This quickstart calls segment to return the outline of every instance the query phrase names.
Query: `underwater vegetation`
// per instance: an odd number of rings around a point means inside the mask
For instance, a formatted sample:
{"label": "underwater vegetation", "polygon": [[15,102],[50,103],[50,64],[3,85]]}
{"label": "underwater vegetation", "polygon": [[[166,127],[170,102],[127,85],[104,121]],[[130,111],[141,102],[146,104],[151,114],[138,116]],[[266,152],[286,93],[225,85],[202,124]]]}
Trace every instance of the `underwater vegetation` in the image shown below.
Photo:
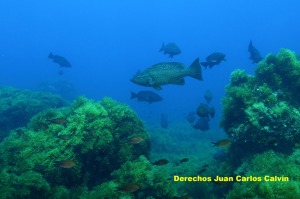
{"label": "underwater vegetation", "polygon": [[[131,198],[130,191],[120,189],[129,184],[134,184],[142,189],[148,190],[153,195],[170,195],[167,189],[168,187],[158,183],[154,185],[151,181],[151,174],[152,166],[147,159],[150,151],[150,144],[147,133],[141,121],[131,109],[125,105],[116,102],[109,98],[105,98],[99,102],[95,102],[80,96],[70,107],[54,109],[49,109],[34,116],[26,127],[21,128],[11,131],[10,135],[0,144],[0,198],[116,198],[115,195]],[[137,142],[133,142],[137,137],[141,139]],[[97,197],[91,196],[97,193]],[[158,177],[152,179],[158,180]]]}
{"label": "underwater vegetation", "polygon": [[[255,75],[249,75],[243,70],[235,70],[231,75],[231,82],[226,88],[226,95],[223,100],[223,110],[221,124],[231,141],[227,154],[228,160],[232,166],[230,169],[230,176],[244,176],[250,178],[244,182],[234,182],[225,190],[220,190],[217,194],[221,195],[225,194],[227,199],[248,198],[263,198],[261,199],[289,198],[294,199],[299,198],[300,192],[299,141],[300,143],[300,103],[299,99],[300,95],[300,61],[298,56],[293,52],[287,49],[281,49],[278,54],[268,54],[264,60],[260,61],[255,71]],[[278,178],[271,182],[267,181],[271,178],[265,179],[265,176],[277,176]],[[282,181],[283,177],[288,177],[288,181]],[[252,179],[260,179],[259,181]]]}
{"label": "underwater vegetation", "polygon": [[[300,173],[299,160],[300,150],[298,149],[290,156],[286,156],[281,154],[277,154],[272,150],[264,152],[265,153],[255,155],[253,158],[248,159],[235,171],[236,175],[251,176],[256,179],[261,178],[261,181],[252,180],[248,182],[238,182],[234,183],[232,190],[230,190],[226,196],[227,199],[253,198],[268,199],[286,198],[293,199],[298,199],[300,195]],[[289,177],[289,181],[266,181],[263,179],[272,180],[271,177],[265,178],[267,176]]]}
{"label": "underwater vegetation", "polygon": [[58,108],[66,105],[66,101],[61,98],[60,96],[53,94],[41,92],[35,92],[27,90],[21,90],[10,87],[0,87],[0,97],[1,101],[0,106],[0,127],[1,125],[0,132],[1,136],[6,136],[10,130],[20,127],[24,126],[30,121],[31,117],[39,112],[49,108],[54,108],[54,107]]}
{"label": "underwater vegetation", "polygon": [[226,87],[226,95],[223,100],[223,112],[221,125],[233,142],[230,150],[237,160],[248,155],[272,149],[278,152],[287,153],[291,153],[295,144],[300,142],[300,103],[299,99],[300,95],[300,61],[295,53],[287,49],[283,49],[277,54],[269,54],[264,60],[259,63],[254,76],[248,75],[242,70],[237,70],[232,73],[230,85]]}

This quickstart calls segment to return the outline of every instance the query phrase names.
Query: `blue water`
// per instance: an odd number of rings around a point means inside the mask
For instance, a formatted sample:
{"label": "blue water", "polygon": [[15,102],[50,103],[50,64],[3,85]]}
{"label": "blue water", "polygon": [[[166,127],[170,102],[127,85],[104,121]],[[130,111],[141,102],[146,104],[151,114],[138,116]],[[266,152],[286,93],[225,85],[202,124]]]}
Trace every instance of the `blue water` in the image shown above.
{"label": "blue water", "polygon": [[[253,75],[256,64],[251,64],[247,50],[250,39],[263,56],[269,53],[278,52],[280,48],[289,48],[296,52],[300,52],[299,40],[300,30],[298,22],[299,16],[299,1],[293,0],[280,1],[276,0],[227,1],[215,0],[198,1],[160,0],[143,1],[131,0],[125,1],[121,0],[99,1],[94,0],[84,1],[57,0],[47,1],[30,0],[26,1],[9,0],[1,0],[0,5],[0,85],[14,86],[18,88],[35,89],[41,82],[56,79],[65,80],[73,84],[79,94],[98,100],[105,96],[109,96],[117,100],[128,104],[141,115],[153,114],[158,116],[163,112],[169,115],[171,120],[182,119],[186,113],[195,110],[200,102],[204,102],[203,96],[206,89],[211,89],[214,98],[211,103],[217,110],[216,117],[211,124],[217,128],[221,112],[221,99],[225,92],[225,87],[229,82],[230,74],[234,69],[241,68]],[[205,57],[216,51],[225,53],[227,61],[211,69],[203,70],[203,82],[187,77],[185,86],[165,85],[159,93],[165,100],[155,104],[139,103],[134,100],[130,100],[130,91],[151,90],[155,89],[142,87],[134,84],[128,80],[137,72],[161,61],[175,61],[182,62],[188,67],[197,56],[204,61]],[[65,75],[57,76],[59,67],[46,57],[51,52],[66,57],[74,67],[63,69]],[[171,59],[157,51],[163,42],[176,42],[183,52]]]}

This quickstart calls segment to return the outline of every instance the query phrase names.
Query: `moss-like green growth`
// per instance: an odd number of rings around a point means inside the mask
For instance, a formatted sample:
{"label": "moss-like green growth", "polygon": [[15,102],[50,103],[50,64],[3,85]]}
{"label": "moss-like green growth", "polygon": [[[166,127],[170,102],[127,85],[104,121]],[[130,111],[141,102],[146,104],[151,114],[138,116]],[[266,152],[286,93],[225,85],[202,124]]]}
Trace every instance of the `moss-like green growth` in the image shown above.
{"label": "moss-like green growth", "polygon": [[[267,199],[286,198],[295,199],[299,198],[300,192],[300,169],[295,159],[299,158],[299,151],[293,152],[298,155],[288,157],[281,155],[277,154],[272,151],[268,151],[262,154],[255,155],[254,158],[250,158],[241,165],[236,171],[236,175],[240,175],[246,177],[252,176],[261,179],[261,181],[236,182],[234,185],[232,190],[228,193],[226,198],[230,199],[247,198],[252,199],[256,198]],[[279,178],[275,181],[266,181],[269,180],[273,180],[265,176],[276,177],[287,177],[289,181],[278,181]]]}
{"label": "moss-like green growth", "polygon": [[300,105],[299,100],[300,94],[299,92],[300,88],[300,61],[296,54],[289,50],[285,49],[281,49],[281,51],[276,55],[271,54],[267,56],[265,60],[261,62],[256,70],[256,76],[258,81],[267,83],[272,90],[280,92],[284,92],[285,100],[290,100],[294,104]]}
{"label": "moss-like green growth", "polygon": [[1,101],[0,106],[0,117],[1,135],[5,135],[11,130],[20,127],[25,126],[29,121],[32,116],[42,111],[52,107],[58,108],[66,105],[66,102],[60,97],[58,95],[40,92],[35,92],[28,90],[19,90],[14,88],[8,87],[0,87],[0,97]]}
{"label": "moss-like green growth", "polygon": [[[68,198],[79,198],[79,196],[74,197],[73,193],[78,191],[79,195],[83,195],[95,186],[109,181],[112,172],[118,169],[124,164],[129,161],[133,161],[141,155],[148,156],[150,148],[148,136],[141,121],[131,109],[127,106],[119,103],[109,98],[104,98],[101,102],[97,102],[81,97],[76,100],[69,108],[49,109],[40,113],[33,117],[27,127],[14,130],[10,134],[0,145],[0,169],[1,167],[0,179],[1,183],[0,190],[2,198],[55,198],[59,197]],[[132,136],[139,136],[143,138],[143,142],[136,144],[127,141]],[[111,195],[116,194],[116,189],[111,190]],[[107,185],[100,185],[100,191]]]}
{"label": "moss-like green growth", "polygon": [[251,154],[271,149],[282,152],[291,152],[294,145],[300,141],[300,92],[300,63],[295,53],[286,49],[282,49],[277,55],[268,55],[265,60],[261,61],[254,76],[247,75],[244,71],[237,70],[231,74],[231,82],[226,89],[226,95],[223,101],[223,114],[221,124],[224,128],[226,132],[234,141],[231,147],[231,152],[241,157]]}

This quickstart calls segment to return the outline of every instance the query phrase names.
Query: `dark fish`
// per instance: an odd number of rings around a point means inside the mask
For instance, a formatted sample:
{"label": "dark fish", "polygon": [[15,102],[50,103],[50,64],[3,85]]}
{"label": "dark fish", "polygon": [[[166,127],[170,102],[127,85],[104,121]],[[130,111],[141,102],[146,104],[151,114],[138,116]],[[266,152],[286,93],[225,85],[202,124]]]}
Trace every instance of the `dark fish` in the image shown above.
{"label": "dark fish", "polygon": [[179,163],[180,164],[184,163],[189,161],[189,158],[184,158],[180,160]]}
{"label": "dark fish", "polygon": [[210,107],[209,110],[209,115],[213,118],[215,115],[215,108],[214,107]]}
{"label": "dark fish", "polygon": [[77,164],[73,161],[71,160],[64,160],[62,161],[57,161],[55,164],[63,168],[68,169],[72,168]]}
{"label": "dark fish", "polygon": [[210,165],[208,164],[206,164],[202,166],[202,168],[206,168]]}
{"label": "dark fish", "polygon": [[210,129],[209,124],[209,118],[205,117],[200,117],[194,125],[193,128],[198,129],[202,131],[208,131]]}
{"label": "dark fish", "polygon": [[66,118],[62,117],[58,118],[56,118],[48,119],[49,122],[53,124],[58,124],[62,125],[67,123],[68,121]]}
{"label": "dark fish", "polygon": [[202,64],[205,68],[207,67],[211,68],[216,65],[219,65],[222,61],[226,61],[225,57],[226,55],[222,53],[218,52],[215,52],[210,55],[206,57],[206,62],[201,62],[201,66]]}
{"label": "dark fish", "polygon": [[175,55],[177,55],[181,53],[181,51],[177,45],[175,43],[171,42],[172,43],[169,43],[165,45],[164,44],[163,42],[162,45],[159,51],[160,52],[162,52],[163,50],[164,54],[169,54],[170,59],[171,58]]}
{"label": "dark fish", "polygon": [[167,115],[163,114],[161,114],[161,119],[160,124],[162,128],[167,128],[168,126],[168,122]]}
{"label": "dark fish", "polygon": [[186,119],[188,122],[192,124],[192,122],[193,124],[196,119],[196,116],[194,112],[191,112],[187,114]]}
{"label": "dark fish", "polygon": [[250,42],[248,46],[248,50],[250,54],[250,55],[249,59],[252,60],[252,65],[253,63],[257,63],[259,62],[263,59],[260,53],[253,45],[251,39]]}
{"label": "dark fish", "polygon": [[212,146],[225,147],[226,147],[231,144],[231,141],[227,139],[223,139],[221,140],[220,140],[216,142],[210,142],[214,145]]}
{"label": "dark fish", "polygon": [[161,101],[162,99],[162,97],[161,97],[157,94],[151,91],[141,91],[137,93],[131,92],[131,99],[137,98],[138,101],[145,101],[150,103],[155,102]]}
{"label": "dark fish", "polygon": [[140,189],[140,186],[136,184],[128,184],[121,187],[116,188],[121,191],[123,191],[129,193],[133,193]]}
{"label": "dark fish", "polygon": [[158,166],[162,166],[165,165],[169,163],[169,161],[165,159],[162,159],[158,160],[151,164]]}
{"label": "dark fish", "polygon": [[209,104],[211,102],[212,98],[212,94],[210,90],[206,90],[205,95],[204,93],[204,97],[207,103]]}
{"label": "dark fish", "polygon": [[206,168],[203,168],[197,173],[200,174],[206,171]]}
{"label": "dark fish", "polygon": [[204,117],[208,118],[209,116],[209,106],[207,104],[201,103],[200,103],[196,111],[197,115],[200,117]]}
{"label": "dark fish", "polygon": [[199,80],[202,80],[202,72],[201,67],[199,62],[199,58],[197,58],[191,65],[189,68],[185,68],[184,64],[177,62],[162,62],[154,65],[139,73],[133,77],[130,81],[141,86],[152,87],[158,90],[161,90],[161,86],[164,85],[170,84],[183,85],[185,84],[184,77],[189,76]]}
{"label": "dark fish", "polygon": [[48,58],[53,60],[53,62],[59,64],[61,68],[62,67],[71,67],[71,65],[69,61],[65,58],[61,56],[52,54],[51,52],[48,56]]}
{"label": "dark fish", "polygon": [[127,142],[131,144],[138,144],[144,141],[144,138],[140,136],[137,136],[129,138]]}

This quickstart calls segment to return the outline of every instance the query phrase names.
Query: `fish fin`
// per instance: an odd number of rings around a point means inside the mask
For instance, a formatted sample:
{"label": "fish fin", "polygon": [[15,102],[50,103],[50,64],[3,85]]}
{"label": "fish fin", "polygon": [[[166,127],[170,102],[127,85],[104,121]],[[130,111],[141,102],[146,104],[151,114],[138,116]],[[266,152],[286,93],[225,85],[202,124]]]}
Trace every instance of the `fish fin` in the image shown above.
{"label": "fish fin", "polygon": [[250,42],[248,46],[248,51],[251,52],[253,48],[253,45],[251,39]]}
{"label": "fish fin", "polygon": [[54,56],[51,51],[48,56],[49,59],[53,59],[54,57]]}
{"label": "fish fin", "polygon": [[189,76],[199,80],[203,80],[202,77],[202,70],[199,60],[199,58],[198,58],[190,65],[189,69],[190,73]]}
{"label": "fish fin", "polygon": [[212,145],[213,147],[217,146],[217,142],[210,142],[214,145]]}
{"label": "fish fin", "polygon": [[159,51],[160,52],[164,51],[165,47],[164,42],[162,42],[162,45]]}
{"label": "fish fin", "polygon": [[131,92],[131,99],[137,98],[137,94],[133,92]]}
{"label": "fish fin", "polygon": [[173,84],[180,85],[184,85],[185,84],[185,80],[182,78],[177,81],[172,83]]}
{"label": "fish fin", "polygon": [[174,55],[173,54],[169,54],[169,58],[173,58]]}

